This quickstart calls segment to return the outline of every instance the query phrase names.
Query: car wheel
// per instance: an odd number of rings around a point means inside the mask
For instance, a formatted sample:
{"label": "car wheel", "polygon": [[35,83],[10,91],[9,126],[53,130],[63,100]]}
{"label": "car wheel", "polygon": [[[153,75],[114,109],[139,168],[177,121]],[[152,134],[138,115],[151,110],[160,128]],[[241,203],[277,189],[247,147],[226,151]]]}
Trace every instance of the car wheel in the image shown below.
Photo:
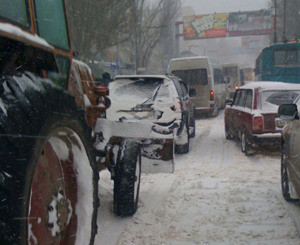
{"label": "car wheel", "polygon": [[133,215],[136,211],[138,206],[139,194],[141,175],[141,150],[140,145],[136,142],[128,139],[124,139],[121,144],[118,152],[117,161],[115,169],[114,186],[114,213],[119,216],[126,216]]}
{"label": "car wheel", "polygon": [[247,157],[249,154],[249,146],[247,140],[246,134],[243,132],[241,134],[241,150]]}
{"label": "car wheel", "polygon": [[212,117],[217,117],[219,112],[219,110],[218,105],[216,105],[212,113]]}
{"label": "car wheel", "polygon": [[182,145],[177,145],[176,143],[175,148],[175,152],[179,154],[187,154],[189,151],[189,137],[190,139],[188,132],[189,132],[189,128],[187,122],[186,125],[184,129],[182,129],[186,132],[183,132],[183,133],[187,139],[187,143]]}
{"label": "car wheel", "polygon": [[289,202],[293,202],[298,201],[300,200],[298,199],[291,198],[290,182],[289,177],[289,173],[288,169],[286,165],[286,158],[285,149],[285,145],[283,142],[281,150],[281,184],[282,194],[285,200]]}
{"label": "car wheel", "polygon": [[224,96],[221,109],[225,109],[226,105],[226,96]]}
{"label": "car wheel", "polygon": [[96,167],[94,151],[90,136],[90,130],[86,124],[83,112],[78,110],[72,96],[54,86],[48,80],[44,80],[29,73],[25,73],[18,76],[10,76],[2,77],[0,81],[0,94],[5,110],[0,110],[0,126],[1,164],[0,175],[1,179],[0,194],[2,202],[0,208],[0,237],[2,242],[9,244],[76,244],[93,244],[97,229],[96,217],[99,203],[98,196],[98,172]]}
{"label": "car wheel", "polygon": [[194,138],[196,133],[196,128],[195,117],[194,115],[191,119],[191,121],[189,127],[189,136],[190,138]]}
{"label": "car wheel", "polygon": [[225,138],[228,140],[232,140],[233,138],[230,132],[229,131],[228,126],[225,125]]}

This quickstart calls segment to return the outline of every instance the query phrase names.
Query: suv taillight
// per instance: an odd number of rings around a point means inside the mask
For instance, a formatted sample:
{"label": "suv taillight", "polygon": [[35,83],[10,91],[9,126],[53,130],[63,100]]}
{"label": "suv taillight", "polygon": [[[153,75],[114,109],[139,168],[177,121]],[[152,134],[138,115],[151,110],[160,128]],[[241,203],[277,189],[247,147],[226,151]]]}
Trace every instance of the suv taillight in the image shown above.
{"label": "suv taillight", "polygon": [[174,105],[170,107],[171,110],[176,111],[177,107],[178,106]]}
{"label": "suv taillight", "polygon": [[213,101],[214,99],[214,91],[212,89],[210,92],[210,101]]}
{"label": "suv taillight", "polygon": [[257,117],[253,117],[253,131],[256,132],[262,132],[263,130],[263,120],[262,116],[255,116]]}

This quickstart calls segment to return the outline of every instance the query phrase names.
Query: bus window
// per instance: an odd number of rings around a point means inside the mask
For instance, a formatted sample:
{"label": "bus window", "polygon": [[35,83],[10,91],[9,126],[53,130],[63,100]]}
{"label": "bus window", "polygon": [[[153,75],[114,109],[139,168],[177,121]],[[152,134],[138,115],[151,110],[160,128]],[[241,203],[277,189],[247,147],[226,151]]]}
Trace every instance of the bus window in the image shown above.
{"label": "bus window", "polygon": [[294,66],[299,64],[298,59],[298,51],[296,50],[275,50],[274,53],[274,65],[277,66]]}
{"label": "bus window", "polygon": [[297,50],[289,50],[291,51],[287,51],[287,65],[297,65],[298,58],[297,60],[298,53]]}
{"label": "bus window", "polygon": [[277,50],[275,51],[274,52],[274,65],[276,66],[285,65],[286,51],[281,50]]}

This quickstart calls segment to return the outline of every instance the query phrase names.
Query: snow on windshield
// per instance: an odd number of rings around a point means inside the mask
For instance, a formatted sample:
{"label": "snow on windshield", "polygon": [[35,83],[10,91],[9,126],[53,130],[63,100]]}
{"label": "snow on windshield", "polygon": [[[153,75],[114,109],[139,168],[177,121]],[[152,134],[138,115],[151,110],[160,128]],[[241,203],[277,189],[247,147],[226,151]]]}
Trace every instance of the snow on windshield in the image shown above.
{"label": "snow on windshield", "polygon": [[151,78],[152,79],[146,78],[148,79],[143,79],[133,80],[129,79],[119,80],[109,84],[110,94],[110,98],[112,102],[112,107],[118,106],[120,110],[121,109],[130,109],[137,105],[143,104],[167,102],[170,103],[172,99],[168,84],[163,83],[163,79],[159,79]]}
{"label": "snow on windshield", "polygon": [[137,103],[141,103],[148,99],[149,99],[153,96],[153,92],[157,89],[158,86],[162,84],[162,80],[156,80],[158,81],[139,79],[141,80],[132,80],[128,79],[124,80],[118,80],[115,82],[110,84],[109,88],[110,90],[110,98],[116,101],[136,101]]}

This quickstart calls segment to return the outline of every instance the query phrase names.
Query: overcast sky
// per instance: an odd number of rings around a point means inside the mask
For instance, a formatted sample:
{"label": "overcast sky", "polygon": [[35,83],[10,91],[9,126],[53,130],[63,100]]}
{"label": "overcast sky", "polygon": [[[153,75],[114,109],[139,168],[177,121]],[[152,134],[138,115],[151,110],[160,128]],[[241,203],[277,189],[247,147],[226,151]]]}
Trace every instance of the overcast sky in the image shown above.
{"label": "overcast sky", "polygon": [[197,15],[201,14],[220,13],[225,12],[223,13],[230,12],[256,10],[267,8],[269,0],[182,0],[182,6],[191,6],[195,10],[195,14]]}

